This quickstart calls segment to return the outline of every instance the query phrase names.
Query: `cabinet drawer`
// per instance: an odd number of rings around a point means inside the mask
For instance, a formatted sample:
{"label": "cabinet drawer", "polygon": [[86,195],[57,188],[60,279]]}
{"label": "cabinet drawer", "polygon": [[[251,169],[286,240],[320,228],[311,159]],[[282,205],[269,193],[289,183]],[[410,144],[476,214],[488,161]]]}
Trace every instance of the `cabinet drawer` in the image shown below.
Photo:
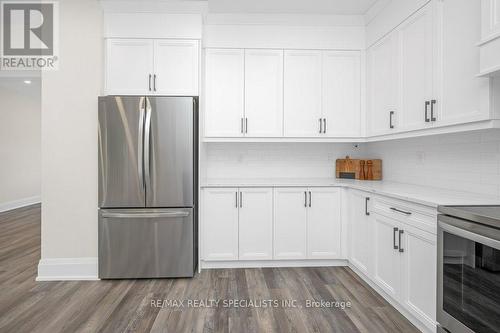
{"label": "cabinet drawer", "polygon": [[437,213],[436,209],[413,203],[395,199],[378,196],[373,198],[371,209],[381,214],[420,229],[426,231],[436,234],[437,226]]}

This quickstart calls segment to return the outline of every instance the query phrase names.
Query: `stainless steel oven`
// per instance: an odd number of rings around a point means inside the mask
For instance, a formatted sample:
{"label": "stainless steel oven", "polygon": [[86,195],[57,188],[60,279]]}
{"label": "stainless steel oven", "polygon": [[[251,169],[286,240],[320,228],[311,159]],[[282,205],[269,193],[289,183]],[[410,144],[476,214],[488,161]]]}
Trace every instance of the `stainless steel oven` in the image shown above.
{"label": "stainless steel oven", "polygon": [[438,207],[441,213],[438,217],[438,253],[437,320],[439,325],[438,330],[442,332],[460,333],[465,332],[491,333],[500,332],[500,227],[500,208],[496,206],[485,206],[451,207]]}

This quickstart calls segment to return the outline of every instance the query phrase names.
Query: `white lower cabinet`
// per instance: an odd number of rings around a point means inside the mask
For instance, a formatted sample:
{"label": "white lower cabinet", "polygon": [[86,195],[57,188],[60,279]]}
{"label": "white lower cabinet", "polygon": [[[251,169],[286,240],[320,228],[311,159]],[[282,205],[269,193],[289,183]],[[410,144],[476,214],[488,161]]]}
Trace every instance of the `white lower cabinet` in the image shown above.
{"label": "white lower cabinet", "polygon": [[360,271],[366,275],[370,275],[373,259],[373,252],[371,251],[372,231],[372,219],[369,212],[369,204],[370,198],[363,192],[349,190],[348,198],[350,207],[348,224],[350,229],[349,236],[349,262],[353,265]]}
{"label": "white lower cabinet", "polygon": [[273,220],[273,190],[270,188],[240,188],[239,193],[239,260],[269,260],[273,258],[272,247],[272,236],[273,232],[272,228]]}
{"label": "white lower cabinet", "polygon": [[263,260],[272,259],[272,230],[273,208],[273,193],[272,188],[206,188],[203,194],[203,217],[202,221],[203,239],[203,259],[209,261],[252,260]]}
{"label": "white lower cabinet", "polygon": [[[367,201],[363,200],[369,194],[353,190],[349,196],[349,203],[351,211],[350,228],[350,263],[363,274],[363,278],[369,279],[388,296],[403,307],[417,320],[430,331],[434,331],[436,326],[435,320],[436,306],[436,278],[437,237],[435,233],[428,231],[429,226],[419,220],[423,215],[419,209],[412,210],[413,205],[406,207],[399,202],[394,202],[387,198],[371,198]],[[386,204],[393,208],[385,210],[381,203]],[[367,205],[370,201],[374,205]]]}
{"label": "white lower cabinet", "polygon": [[204,260],[238,260],[238,189],[230,188],[208,188],[204,190],[203,201],[203,220],[202,220]]}
{"label": "white lower cabinet", "polygon": [[264,188],[256,187],[242,188],[207,188],[203,189],[201,226],[202,236],[202,261],[251,261],[268,260],[341,259],[341,189],[324,187]]}
{"label": "white lower cabinet", "polygon": [[307,255],[309,259],[339,259],[341,256],[341,211],[340,207],[341,201],[341,189],[337,188],[313,188],[309,190],[309,199],[307,213]]}
{"label": "white lower cabinet", "polygon": [[304,259],[307,257],[306,241],[306,234],[307,230],[306,226],[307,212],[307,188],[276,188],[274,192],[274,259]]}
{"label": "white lower cabinet", "polygon": [[405,308],[430,328],[435,327],[436,313],[436,260],[437,254],[436,235],[434,235],[405,224],[401,245],[403,257],[401,269],[401,302]]}
{"label": "white lower cabinet", "polygon": [[388,294],[394,298],[398,297],[400,293],[400,282],[401,258],[398,247],[399,231],[400,227],[398,222],[372,212],[373,216],[373,254],[374,258],[373,273],[372,277],[375,283],[380,287]]}

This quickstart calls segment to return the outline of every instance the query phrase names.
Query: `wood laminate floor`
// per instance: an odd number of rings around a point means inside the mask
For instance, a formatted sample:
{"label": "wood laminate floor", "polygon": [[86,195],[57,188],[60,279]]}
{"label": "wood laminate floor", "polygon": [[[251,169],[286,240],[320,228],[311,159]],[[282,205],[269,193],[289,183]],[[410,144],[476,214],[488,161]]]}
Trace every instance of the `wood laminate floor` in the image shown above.
{"label": "wood laminate floor", "polygon": [[[37,264],[40,257],[40,206],[32,206],[5,213],[0,213],[0,332],[176,332],[371,332],[418,332],[418,330],[348,268],[282,268],[205,270],[192,279],[120,280],[110,281],[52,282],[35,282]],[[306,300],[344,301],[353,303],[350,308],[307,308]],[[237,308],[225,306],[233,299],[255,302],[262,307]],[[219,306],[209,307],[190,307],[188,300],[220,300]],[[288,307],[264,307],[265,300],[296,300],[288,303]],[[168,299],[172,302],[185,300],[183,306],[175,307],[173,303],[167,304]],[[151,301],[160,300],[158,306],[152,306]]]}

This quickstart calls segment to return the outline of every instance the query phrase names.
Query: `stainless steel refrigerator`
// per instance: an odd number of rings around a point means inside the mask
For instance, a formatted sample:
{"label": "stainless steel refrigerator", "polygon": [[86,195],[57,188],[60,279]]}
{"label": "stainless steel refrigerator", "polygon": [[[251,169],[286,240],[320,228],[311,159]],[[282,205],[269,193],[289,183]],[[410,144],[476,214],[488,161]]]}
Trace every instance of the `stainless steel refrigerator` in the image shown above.
{"label": "stainless steel refrigerator", "polygon": [[98,238],[99,264],[99,278],[125,278],[188,277],[194,276],[197,260],[197,183],[198,97],[109,96],[99,97],[99,214]]}

